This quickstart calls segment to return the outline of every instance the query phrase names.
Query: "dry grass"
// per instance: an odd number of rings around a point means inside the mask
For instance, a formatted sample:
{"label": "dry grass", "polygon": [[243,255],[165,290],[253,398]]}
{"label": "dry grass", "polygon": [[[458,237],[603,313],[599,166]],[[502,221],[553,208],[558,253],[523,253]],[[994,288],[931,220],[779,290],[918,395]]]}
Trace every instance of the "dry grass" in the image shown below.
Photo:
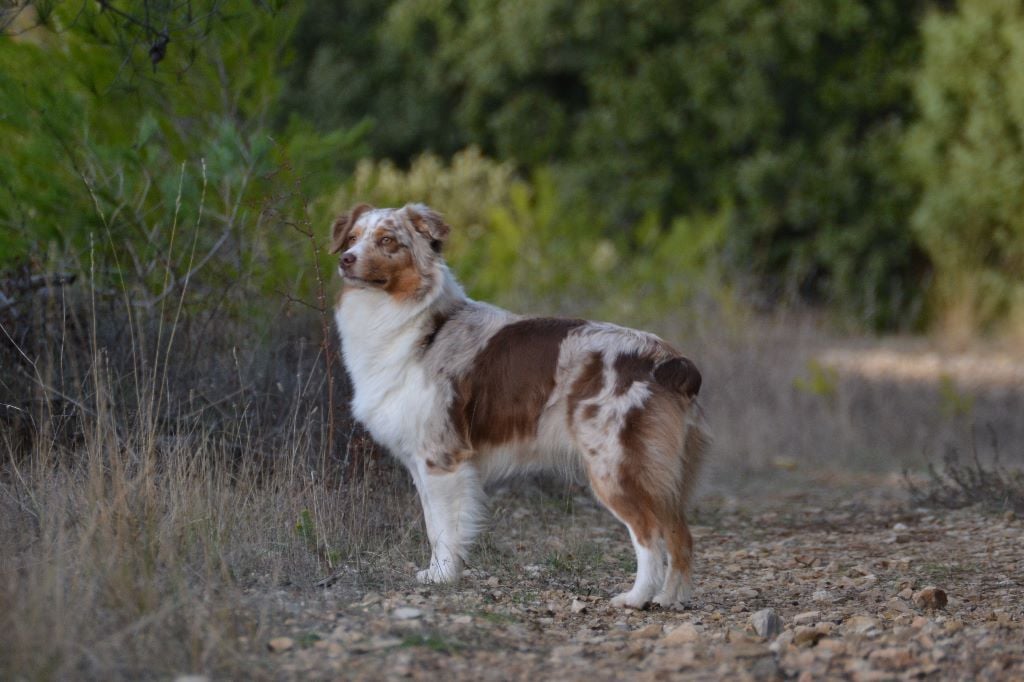
{"label": "dry grass", "polygon": [[956,509],[976,505],[990,511],[1024,513],[1024,469],[1009,469],[1001,464],[997,454],[991,462],[983,463],[976,450],[968,462],[964,461],[957,450],[951,448],[944,456],[941,470],[932,464],[928,464],[928,476],[924,482],[915,481],[908,473],[904,472],[904,483],[914,504],[922,506]]}
{"label": "dry grass", "polygon": [[[274,343],[259,342],[245,354],[231,350],[199,366],[185,360],[204,339],[188,338],[173,323],[96,314],[96,306],[50,303],[31,318],[4,320],[0,452],[0,679],[135,679],[201,671],[224,677],[255,674],[252,662],[281,607],[263,596],[283,587],[309,591],[322,579],[342,571],[351,590],[405,579],[390,567],[420,558],[418,509],[408,482],[389,466],[341,413],[325,419],[325,407],[345,396],[327,396],[326,344],[285,338],[276,344],[312,347],[311,353],[279,354]],[[77,325],[72,308],[87,322]]]}
{"label": "dry grass", "polygon": [[[53,296],[28,317],[0,319],[0,391],[0,679],[134,679],[194,672],[229,678],[269,678],[263,646],[289,616],[289,602],[311,598],[325,578],[336,596],[411,585],[411,563],[423,564],[427,550],[415,495],[405,474],[375,450],[345,416],[346,388],[332,344],[315,312],[276,320],[262,337],[248,328],[209,323],[201,305],[178,316],[173,309],[146,315],[120,302]],[[649,324],[698,361],[705,376],[704,401],[717,438],[709,467],[714,490],[727,493],[773,468],[891,471],[923,463],[938,443],[954,438],[974,421],[993,422],[1002,442],[1020,442],[1014,411],[1022,396],[849,376],[816,362],[835,342],[807,321],[728,319],[710,313]],[[522,549],[509,555],[485,533],[472,559],[485,573],[516,577],[530,561],[573,590],[599,564],[625,576],[632,570],[630,555],[611,555],[588,524],[578,538],[553,538],[533,553],[534,534],[546,532],[548,513],[561,518],[572,511],[572,498],[550,494],[530,498],[531,516],[523,517]],[[621,529],[608,517],[608,536],[623,540]],[[500,496],[495,502],[497,517],[505,514]]]}

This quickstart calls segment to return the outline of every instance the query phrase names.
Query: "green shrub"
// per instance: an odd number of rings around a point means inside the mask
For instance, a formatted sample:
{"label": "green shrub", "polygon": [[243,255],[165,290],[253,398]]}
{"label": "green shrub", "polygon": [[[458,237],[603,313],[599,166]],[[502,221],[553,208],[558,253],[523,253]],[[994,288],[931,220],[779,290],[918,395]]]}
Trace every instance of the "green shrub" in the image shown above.
{"label": "green shrub", "polygon": [[[210,1],[194,5],[203,22],[185,21],[183,4],[151,17],[162,26],[182,24],[157,64],[146,49],[153,37],[130,20],[93,4],[59,3],[40,17],[42,25],[24,34],[0,37],[0,86],[5,109],[0,125],[0,270],[28,261],[31,268],[53,267],[86,269],[95,274],[99,291],[127,286],[139,288],[139,306],[159,299],[164,292],[185,282],[213,293],[244,283],[263,293],[307,287],[308,242],[288,224],[315,222],[318,216],[315,198],[328,179],[332,184],[357,153],[363,129],[318,132],[294,119],[277,134],[266,127],[281,94],[283,81],[278,72],[299,11],[272,3],[255,6],[242,0]],[[148,18],[141,3],[122,3],[119,12]]]}
{"label": "green shrub", "polygon": [[1024,6],[1011,0],[979,0],[961,4],[955,13],[933,13],[923,22],[924,58],[916,78],[914,91],[921,115],[908,135],[905,149],[911,167],[924,191],[912,218],[913,229],[935,264],[934,300],[938,313],[950,331],[960,334],[1013,318],[1024,324],[1024,137],[1024,69]]}
{"label": "green shrub", "polygon": [[651,213],[628,231],[619,230],[589,204],[562,195],[551,171],[539,168],[528,180],[515,176],[511,164],[492,161],[473,147],[456,154],[449,165],[433,155],[419,156],[405,172],[389,161],[360,163],[351,181],[335,197],[331,205],[339,212],[360,200],[380,206],[395,206],[414,201],[425,201],[441,211],[453,229],[446,257],[471,295],[522,309],[541,305],[552,311],[573,314],[589,313],[619,320],[649,319],[689,303],[697,291],[720,291],[721,284],[715,273],[728,225],[729,212],[670,220],[668,230],[661,227],[665,221]]}
{"label": "green shrub", "polygon": [[747,0],[616,2],[610,0],[517,2],[497,0],[469,3],[398,0],[372,8],[359,4],[344,17],[342,37],[332,36],[324,24],[343,13],[324,0],[312,1],[291,89],[324,125],[372,119],[372,155],[405,163],[426,149],[445,157],[470,143],[526,173],[549,172],[565,204],[588,203],[608,229],[627,233],[653,214],[667,231],[674,216],[716,214],[729,207],[726,254],[738,281],[753,281],[767,300],[797,297],[830,304],[875,327],[911,327],[917,322],[920,283],[928,268],[906,223],[917,197],[900,164],[899,142],[913,109],[907,78],[920,53],[916,22],[927,0],[863,0],[802,3]]}

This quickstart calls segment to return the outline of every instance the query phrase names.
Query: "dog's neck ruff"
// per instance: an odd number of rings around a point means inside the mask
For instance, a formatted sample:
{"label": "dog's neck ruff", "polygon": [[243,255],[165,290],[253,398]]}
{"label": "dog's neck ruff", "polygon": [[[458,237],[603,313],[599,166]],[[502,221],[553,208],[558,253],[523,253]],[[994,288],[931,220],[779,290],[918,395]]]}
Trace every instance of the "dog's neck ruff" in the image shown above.
{"label": "dog's neck ruff", "polygon": [[356,380],[373,376],[383,379],[385,374],[401,373],[406,369],[402,366],[413,362],[418,355],[412,351],[423,343],[424,330],[435,325],[434,318],[439,313],[446,313],[465,304],[468,300],[463,290],[447,267],[441,263],[436,271],[435,286],[419,301],[395,302],[389,294],[381,290],[351,287],[345,290],[335,314],[347,367]]}

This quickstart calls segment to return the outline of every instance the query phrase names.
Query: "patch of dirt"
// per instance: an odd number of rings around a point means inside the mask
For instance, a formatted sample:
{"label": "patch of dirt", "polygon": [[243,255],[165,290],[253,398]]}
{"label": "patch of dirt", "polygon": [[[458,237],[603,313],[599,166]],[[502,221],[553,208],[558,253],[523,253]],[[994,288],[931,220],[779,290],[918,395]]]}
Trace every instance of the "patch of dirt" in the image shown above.
{"label": "patch of dirt", "polygon": [[994,516],[969,509],[950,512],[909,508],[899,492],[867,495],[840,488],[780,496],[755,503],[718,500],[703,503],[695,516],[696,566],[695,597],[689,609],[630,611],[611,608],[608,598],[631,584],[634,557],[625,531],[605,512],[584,496],[554,500],[534,495],[504,495],[495,502],[495,521],[482,539],[464,582],[454,587],[422,587],[412,583],[413,563],[395,569],[408,577],[390,589],[358,589],[342,578],[329,589],[279,594],[278,600],[292,600],[292,614],[259,641],[248,642],[254,677],[314,679],[674,679],[1023,679],[1024,665],[1024,522],[1010,515]]}

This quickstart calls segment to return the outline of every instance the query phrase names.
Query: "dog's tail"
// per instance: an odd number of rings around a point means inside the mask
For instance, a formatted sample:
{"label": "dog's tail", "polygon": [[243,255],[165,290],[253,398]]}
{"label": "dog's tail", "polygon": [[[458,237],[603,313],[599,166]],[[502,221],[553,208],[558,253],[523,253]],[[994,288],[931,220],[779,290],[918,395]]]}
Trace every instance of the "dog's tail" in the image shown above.
{"label": "dog's tail", "polygon": [[699,393],[702,383],[702,376],[694,363],[684,356],[675,356],[659,363],[653,370],[653,375],[656,381],[664,387],[678,393],[686,398],[695,398]]}
{"label": "dog's tail", "polygon": [[675,415],[675,428],[682,428],[681,447],[676,451],[674,464],[669,464],[674,470],[675,492],[670,498],[668,514],[683,513],[698,476],[703,461],[711,442],[711,436],[704,418],[703,411],[697,399],[702,383],[702,375],[692,361],[682,356],[674,356],[657,364],[652,373],[657,383],[679,398]]}

